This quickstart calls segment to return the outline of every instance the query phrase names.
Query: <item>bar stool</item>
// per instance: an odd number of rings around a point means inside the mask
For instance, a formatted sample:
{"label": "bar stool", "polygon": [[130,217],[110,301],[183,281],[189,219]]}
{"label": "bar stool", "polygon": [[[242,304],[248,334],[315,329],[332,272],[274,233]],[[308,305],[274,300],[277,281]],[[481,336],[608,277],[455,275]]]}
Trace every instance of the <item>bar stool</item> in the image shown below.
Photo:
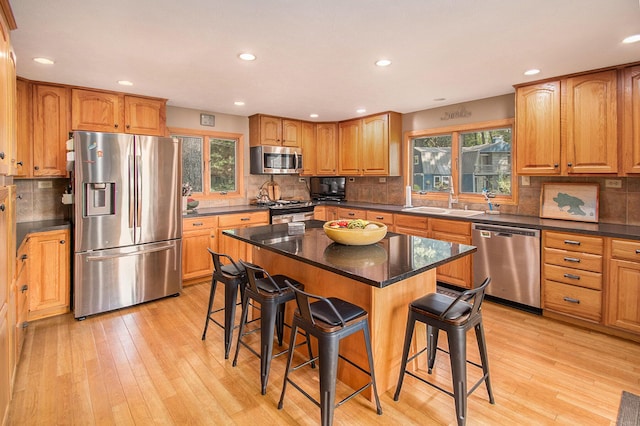
{"label": "bar stool", "polygon": [[[236,367],[239,351],[242,344],[261,360],[261,391],[264,396],[266,392],[271,360],[296,348],[290,347],[273,355],[273,338],[275,330],[279,346],[282,346],[284,325],[288,326],[284,321],[284,312],[285,304],[295,298],[294,291],[285,284],[285,279],[292,283],[292,288],[304,288],[302,284],[284,275],[271,275],[265,270],[255,265],[240,260],[240,264],[245,268],[247,275],[247,282],[242,301],[243,307],[235,355],[232,365]],[[250,301],[258,302],[260,306],[260,335],[261,348],[259,354],[242,340],[244,336],[258,331],[258,329],[245,332]],[[297,346],[306,344],[311,358],[312,352],[310,342],[307,336],[306,341]]]}
{"label": "bar stool", "polygon": [[[398,401],[405,373],[453,397],[454,396],[458,426],[466,425],[467,398],[481,383],[485,382],[491,405],[495,403],[490,382],[488,361],[481,312],[481,306],[484,299],[485,291],[490,282],[490,278],[486,278],[480,286],[474,289],[464,291],[455,298],[437,293],[431,293],[410,303],[400,372],[394,400]],[[451,366],[453,385],[453,393],[431,382],[411,371],[406,371],[407,362],[428,351],[428,373],[431,374],[434,364],[437,350],[449,353]],[[408,358],[409,351],[416,320],[427,325],[427,346]],[[466,357],[466,332],[474,327],[481,360],[481,364],[468,361]],[[483,369],[483,376],[467,391],[466,362]],[[438,348],[438,339],[439,329],[447,333],[449,348],[449,352]]]}
{"label": "bar stool", "polygon": [[[295,346],[296,332],[299,328],[304,330],[307,336],[311,335],[317,338],[318,344],[319,356],[314,358],[310,356],[309,360],[292,368],[293,351],[289,352],[283,386],[278,408],[282,410],[288,382],[297,389],[321,409],[321,424],[327,426],[333,423],[334,409],[341,405],[366,389],[372,386],[378,415],[382,415],[382,410],[377,392],[369,330],[368,313],[360,307],[351,303],[335,297],[325,298],[305,292],[285,281],[295,293],[298,308],[295,312],[293,317],[290,347]],[[338,362],[339,358],[344,360],[370,377],[369,382],[339,402],[335,405],[335,394]],[[369,371],[365,370],[348,359],[339,354],[339,344],[342,339],[359,331],[363,331],[369,366]],[[316,361],[319,360],[320,392],[320,403],[304,390],[289,377],[291,372]]]}
{"label": "bar stool", "polygon": [[[213,269],[211,287],[206,320],[204,329],[201,340],[205,340],[209,322],[212,321],[217,325],[224,329],[224,337],[225,359],[228,359],[231,346],[235,315],[236,305],[238,305],[237,299],[238,287],[243,293],[246,280],[247,282],[246,272],[243,266],[238,264],[229,256],[225,254],[217,253],[207,248],[212,257],[213,263]],[[225,285],[225,300],[224,307],[212,311],[218,281]],[[225,310],[224,321],[223,325],[213,317],[213,314]],[[223,265],[222,258],[227,259],[230,263]]]}

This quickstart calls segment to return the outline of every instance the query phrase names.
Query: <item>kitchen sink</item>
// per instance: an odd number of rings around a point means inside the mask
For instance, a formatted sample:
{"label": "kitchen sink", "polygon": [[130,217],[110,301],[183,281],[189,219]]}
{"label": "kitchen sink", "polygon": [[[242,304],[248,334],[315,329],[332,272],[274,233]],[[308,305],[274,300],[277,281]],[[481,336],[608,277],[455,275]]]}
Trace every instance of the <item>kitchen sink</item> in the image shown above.
{"label": "kitchen sink", "polygon": [[428,214],[448,216],[459,217],[470,217],[482,214],[485,212],[483,211],[474,210],[452,209],[435,207],[425,206],[418,207],[405,208],[401,210],[407,212]]}

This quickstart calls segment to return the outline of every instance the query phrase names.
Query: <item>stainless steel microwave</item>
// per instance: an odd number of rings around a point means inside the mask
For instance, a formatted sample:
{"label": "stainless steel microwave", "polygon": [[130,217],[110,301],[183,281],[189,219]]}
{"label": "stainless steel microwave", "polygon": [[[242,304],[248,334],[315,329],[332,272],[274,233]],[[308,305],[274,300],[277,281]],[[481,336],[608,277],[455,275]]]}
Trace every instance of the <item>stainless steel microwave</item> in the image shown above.
{"label": "stainless steel microwave", "polygon": [[272,146],[259,146],[250,148],[250,174],[297,174],[301,172],[303,167],[303,162],[301,149],[295,148]]}

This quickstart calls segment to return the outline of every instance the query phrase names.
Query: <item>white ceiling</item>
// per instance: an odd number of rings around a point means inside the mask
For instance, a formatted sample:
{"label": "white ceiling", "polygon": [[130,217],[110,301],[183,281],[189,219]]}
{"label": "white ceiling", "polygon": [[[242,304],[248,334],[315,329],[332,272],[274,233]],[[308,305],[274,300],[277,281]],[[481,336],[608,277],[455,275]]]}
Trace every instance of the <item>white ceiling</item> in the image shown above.
{"label": "white ceiling", "polygon": [[[334,121],[357,116],[356,109],[365,107],[368,113],[393,110],[404,113],[510,93],[514,84],[640,60],[640,43],[622,45],[623,37],[640,33],[640,6],[637,0],[161,0],[11,0],[11,5],[19,28],[10,35],[18,59],[16,72],[24,78],[169,98],[169,105],[214,112],[247,116],[258,112],[308,120],[310,112],[321,115],[316,121]],[[241,62],[236,55],[246,50],[258,55],[255,62]],[[53,66],[40,65],[31,60],[38,55],[56,60]],[[385,56],[394,63],[386,68],[375,67],[374,61]],[[526,77],[522,72],[533,67],[543,70],[538,76]],[[131,80],[134,87],[118,86],[116,80]],[[234,106],[236,99],[247,103],[243,107]]]}

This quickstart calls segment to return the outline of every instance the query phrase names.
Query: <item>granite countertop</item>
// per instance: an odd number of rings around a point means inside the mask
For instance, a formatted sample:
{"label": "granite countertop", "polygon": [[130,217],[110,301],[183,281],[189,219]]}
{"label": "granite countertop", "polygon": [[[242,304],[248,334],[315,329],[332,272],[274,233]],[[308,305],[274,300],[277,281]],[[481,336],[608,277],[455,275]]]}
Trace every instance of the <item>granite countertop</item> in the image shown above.
{"label": "granite countertop", "polygon": [[18,249],[28,234],[38,232],[43,232],[62,229],[71,229],[71,223],[69,220],[59,219],[54,220],[49,220],[28,222],[16,223],[16,249]]}
{"label": "granite countertop", "polygon": [[373,286],[382,288],[464,256],[472,254],[477,249],[472,246],[389,232],[379,243],[365,246],[347,246],[335,243],[327,237],[322,228],[323,221],[306,221],[304,234],[289,234],[287,224],[268,225],[223,231],[226,235],[256,246]]}

